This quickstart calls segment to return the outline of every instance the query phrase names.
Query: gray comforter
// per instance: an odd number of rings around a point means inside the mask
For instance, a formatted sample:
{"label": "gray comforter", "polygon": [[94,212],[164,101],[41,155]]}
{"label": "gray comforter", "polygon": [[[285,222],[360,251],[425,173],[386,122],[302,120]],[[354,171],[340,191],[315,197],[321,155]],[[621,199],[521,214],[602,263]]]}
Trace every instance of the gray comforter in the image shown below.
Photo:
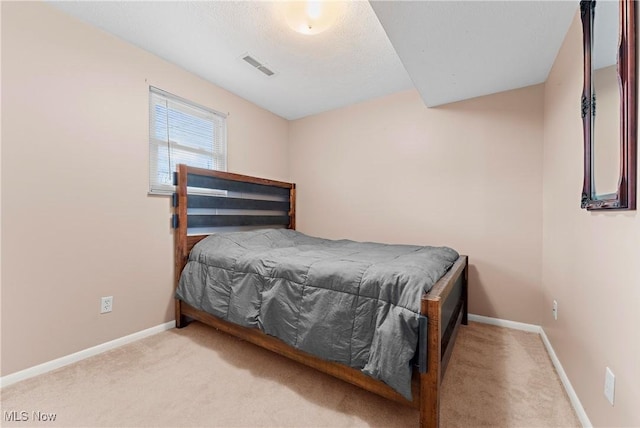
{"label": "gray comforter", "polygon": [[325,359],[342,363],[360,369],[365,373],[386,383],[411,400],[411,361],[417,345],[420,299],[457,259],[458,254],[451,248],[363,243],[346,240],[333,241],[311,237],[295,231],[283,229],[270,229],[257,231],[214,234],[201,241],[193,248],[177,289],[177,297],[195,307],[228,321],[247,327],[256,327],[294,347]]}

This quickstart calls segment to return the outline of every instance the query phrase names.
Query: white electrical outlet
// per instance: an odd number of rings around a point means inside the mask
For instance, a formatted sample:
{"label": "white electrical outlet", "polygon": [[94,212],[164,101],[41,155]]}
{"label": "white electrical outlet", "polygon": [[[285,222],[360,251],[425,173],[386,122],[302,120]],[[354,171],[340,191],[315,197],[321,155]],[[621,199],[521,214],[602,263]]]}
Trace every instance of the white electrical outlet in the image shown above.
{"label": "white electrical outlet", "polygon": [[109,296],[107,297],[102,297],[101,300],[101,308],[100,313],[102,314],[111,312],[113,308],[113,296]]}
{"label": "white electrical outlet", "polygon": [[552,311],[554,319],[555,320],[559,319],[558,318],[558,303],[555,299],[553,302],[553,307]]}
{"label": "white electrical outlet", "polygon": [[606,367],[605,379],[604,394],[609,402],[613,407],[614,401],[615,377],[615,376],[609,367]]}

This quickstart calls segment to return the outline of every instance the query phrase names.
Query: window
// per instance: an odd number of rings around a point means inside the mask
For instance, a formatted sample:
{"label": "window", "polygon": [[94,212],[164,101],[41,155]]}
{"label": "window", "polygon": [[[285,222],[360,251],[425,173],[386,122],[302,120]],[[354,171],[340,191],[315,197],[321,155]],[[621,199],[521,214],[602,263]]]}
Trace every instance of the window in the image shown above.
{"label": "window", "polygon": [[150,193],[163,194],[169,194],[174,191],[173,174],[178,164],[183,163],[197,167],[226,171],[226,116],[150,86],[150,128],[149,132],[150,168]]}

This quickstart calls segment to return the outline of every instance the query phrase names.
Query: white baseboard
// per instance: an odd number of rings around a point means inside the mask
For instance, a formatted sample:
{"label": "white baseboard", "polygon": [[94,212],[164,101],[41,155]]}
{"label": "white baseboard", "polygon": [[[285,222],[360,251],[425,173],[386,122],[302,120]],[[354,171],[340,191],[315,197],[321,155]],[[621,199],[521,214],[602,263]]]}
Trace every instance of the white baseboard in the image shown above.
{"label": "white baseboard", "polygon": [[473,314],[469,314],[467,318],[471,321],[503,327],[524,331],[537,333],[541,333],[542,329],[539,325],[536,325],[512,321],[500,319],[478,315]]}
{"label": "white baseboard", "polygon": [[541,329],[541,337],[554,366],[567,393],[575,411],[581,423],[584,428],[591,428],[592,425],[585,411],[562,366],[554,350],[543,329]]}
{"label": "white baseboard", "polygon": [[113,340],[60,358],[32,367],[1,377],[0,378],[0,388],[4,387],[29,378],[52,371],[59,368],[104,352],[158,333],[168,330],[175,327],[175,321],[171,321],[166,323]]}
{"label": "white baseboard", "polygon": [[468,319],[471,321],[503,327],[532,332],[540,334],[542,340],[559,377],[569,397],[571,403],[581,423],[584,428],[591,428],[592,425],[585,411],[562,366],[544,330],[541,326],[511,321],[494,318],[472,314],[468,314]]}

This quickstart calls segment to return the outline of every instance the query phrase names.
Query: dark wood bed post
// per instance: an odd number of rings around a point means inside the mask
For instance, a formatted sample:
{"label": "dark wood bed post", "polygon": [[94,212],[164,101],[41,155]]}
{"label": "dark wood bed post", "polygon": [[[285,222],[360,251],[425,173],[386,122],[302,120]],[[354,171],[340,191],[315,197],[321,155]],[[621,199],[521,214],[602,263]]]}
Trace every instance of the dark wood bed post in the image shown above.
{"label": "dark wood bed post", "polygon": [[466,257],[466,263],[464,268],[463,295],[463,306],[462,321],[461,321],[463,325],[468,325],[468,281],[469,261],[468,256],[464,256]]}
{"label": "dark wood bed post", "polygon": [[[467,303],[468,289],[468,256],[460,256],[459,260],[443,278],[451,275],[451,280],[444,281],[444,287],[440,288],[439,284],[443,283],[442,279],[431,289],[436,293],[430,293],[424,296],[421,301],[421,314],[426,315],[428,320],[427,329],[427,372],[419,374],[420,378],[420,428],[435,428],[440,426],[440,388],[443,376],[452,353],[460,324],[468,325],[468,307]],[[461,276],[461,299],[452,318],[447,321],[443,320],[443,304],[449,297],[458,276]],[[448,336],[443,345],[442,332],[443,328]],[[460,269],[459,265],[462,261],[462,272],[458,273]]]}
{"label": "dark wood bed post", "polygon": [[422,313],[427,315],[428,319],[428,342],[427,369],[427,373],[420,373],[420,428],[430,428],[439,426],[439,411],[440,413],[439,393],[441,370],[441,302],[439,297],[433,298],[424,298],[422,301]]}
{"label": "dark wood bed post", "polygon": [[[174,229],[175,251],[174,293],[177,288],[181,273],[187,262],[188,257],[187,238],[187,226],[186,221],[178,221],[178,227]],[[173,208],[179,219],[187,219],[187,166],[183,164],[178,165],[177,200],[177,206]],[[176,327],[180,328],[184,326],[184,321],[181,309],[181,301],[175,298],[175,315]]]}
{"label": "dark wood bed post", "polygon": [[290,190],[290,209],[288,213],[288,214],[290,218],[290,222],[288,228],[294,230],[296,230],[296,218],[295,214],[296,210],[295,211],[296,203],[296,185],[292,183],[292,186]]}

